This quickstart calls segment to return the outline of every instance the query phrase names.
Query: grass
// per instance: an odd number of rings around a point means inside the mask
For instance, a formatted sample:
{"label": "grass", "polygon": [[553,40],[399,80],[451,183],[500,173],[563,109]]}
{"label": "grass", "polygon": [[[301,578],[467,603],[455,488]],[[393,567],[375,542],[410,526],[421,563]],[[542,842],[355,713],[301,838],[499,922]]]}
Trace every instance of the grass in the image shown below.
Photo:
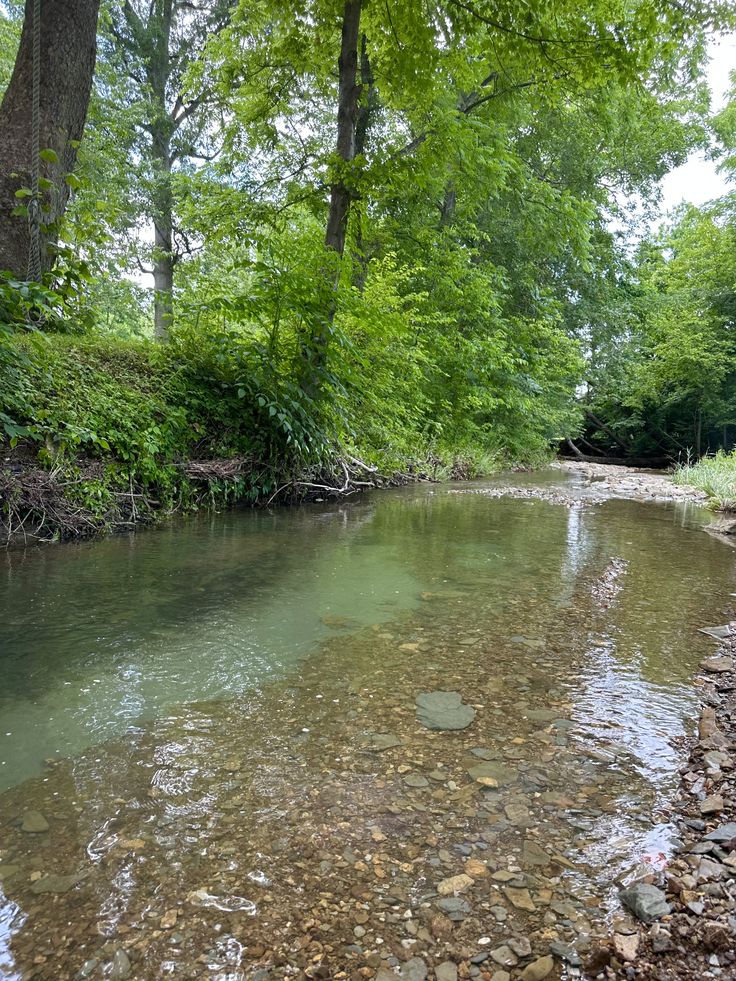
{"label": "grass", "polygon": [[675,483],[693,486],[705,492],[708,496],[713,507],[723,510],[736,510],[736,450],[729,453],[720,451],[714,456],[704,458],[693,464],[687,463],[678,467],[673,476]]}

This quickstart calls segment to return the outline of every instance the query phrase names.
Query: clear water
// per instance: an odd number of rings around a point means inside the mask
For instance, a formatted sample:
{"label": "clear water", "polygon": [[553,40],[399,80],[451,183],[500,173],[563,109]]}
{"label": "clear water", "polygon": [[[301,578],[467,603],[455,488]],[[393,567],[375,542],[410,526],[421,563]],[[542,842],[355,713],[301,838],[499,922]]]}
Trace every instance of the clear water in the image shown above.
{"label": "clear water", "polygon": [[[677,751],[671,740],[685,734],[696,705],[691,676],[710,643],[696,628],[721,621],[736,580],[734,553],[701,531],[698,509],[615,501],[592,507],[489,497],[479,485],[411,487],[297,510],[231,512],[126,537],[6,555],[0,597],[0,806],[0,869],[12,865],[0,906],[0,977],[18,978],[36,956],[38,977],[72,977],[91,958],[91,977],[108,976],[113,950],[173,906],[192,921],[173,948],[160,929],[135,976],[245,977],[293,919],[344,893],[362,869],[339,857],[379,825],[410,856],[388,878],[421,911],[439,866],[432,835],[444,836],[495,865],[515,869],[520,827],[572,861],[537,894],[543,906],[546,887],[585,907],[571,927],[562,915],[559,937],[582,944],[613,906],[616,882],[643,859],[656,861],[668,848],[667,800],[676,785]],[[415,723],[413,703],[419,691],[452,688],[477,707],[476,722],[463,734],[429,734]],[[479,789],[466,774],[477,746],[520,771],[513,788]],[[510,478],[518,484],[576,494],[575,479],[553,473]],[[56,895],[31,891],[40,874],[82,874],[81,884]],[[28,807],[43,811],[52,826],[46,834],[23,834],[18,825]],[[404,745],[385,754],[365,753],[371,732],[395,732]],[[429,789],[406,789],[403,772],[431,772]],[[45,952],[62,926],[75,941],[53,957]],[[326,958],[342,969],[364,955],[337,948]],[[386,938],[369,933],[364,948],[383,952]],[[526,806],[531,817],[513,822],[507,804]],[[393,826],[407,808],[413,818],[402,837]],[[481,930],[510,930],[484,914]],[[406,950],[435,949],[411,935]],[[473,915],[494,905],[486,896]]]}

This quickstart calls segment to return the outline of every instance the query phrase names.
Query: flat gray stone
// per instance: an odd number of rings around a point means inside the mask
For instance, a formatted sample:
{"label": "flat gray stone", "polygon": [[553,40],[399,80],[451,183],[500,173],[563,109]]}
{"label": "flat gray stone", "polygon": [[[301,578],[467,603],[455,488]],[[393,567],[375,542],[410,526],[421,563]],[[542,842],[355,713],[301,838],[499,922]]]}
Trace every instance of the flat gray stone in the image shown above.
{"label": "flat gray stone", "polygon": [[666,901],[665,893],[653,885],[645,883],[637,883],[619,892],[619,898],[623,905],[627,908],[641,921],[647,923],[657,920],[671,912],[670,906]]}
{"label": "flat gray stone", "polygon": [[723,640],[729,637],[731,633],[731,624],[726,624],[720,626],[704,628],[700,628],[699,631],[716,640]]}
{"label": "flat gray stone", "polygon": [[49,893],[62,894],[67,892],[76,884],[81,880],[82,876],[78,874],[63,875],[55,874],[49,874],[32,883],[31,890],[34,894],[40,894]]}
{"label": "flat gray stone", "polygon": [[369,735],[368,748],[372,752],[380,752],[403,745],[401,739],[390,733],[373,733]]}
{"label": "flat gray stone", "polygon": [[518,772],[501,762],[487,761],[468,768],[468,772],[472,779],[487,786],[501,786],[513,783],[518,779]]}
{"label": "flat gray stone", "polygon": [[457,966],[453,962],[445,961],[435,967],[435,975],[436,981],[457,981]]}
{"label": "flat gray stone", "polygon": [[428,971],[426,963],[419,957],[412,958],[403,965],[400,976],[403,981],[425,981]]}
{"label": "flat gray stone", "polygon": [[43,833],[49,830],[49,823],[41,812],[37,810],[29,810],[24,813],[21,828],[22,831],[28,833]]}
{"label": "flat gray stone", "polygon": [[472,723],[475,717],[475,710],[462,702],[462,697],[459,692],[437,691],[428,693],[423,693],[416,697],[417,715],[418,721],[428,729],[443,731],[453,731],[465,729]]}
{"label": "flat gray stone", "polygon": [[727,656],[723,656],[715,655],[702,661],[700,667],[704,670],[710,673],[726,673],[732,671],[734,666],[733,658]]}
{"label": "flat gray stone", "polygon": [[736,838],[736,822],[730,822],[719,826],[705,836],[705,840],[716,842],[726,842]]}

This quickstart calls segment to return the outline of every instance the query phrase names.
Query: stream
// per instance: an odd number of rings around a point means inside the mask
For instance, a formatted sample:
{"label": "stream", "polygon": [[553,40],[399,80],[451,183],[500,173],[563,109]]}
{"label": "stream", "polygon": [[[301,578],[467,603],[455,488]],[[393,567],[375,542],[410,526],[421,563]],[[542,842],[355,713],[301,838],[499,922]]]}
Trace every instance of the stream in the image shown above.
{"label": "stream", "polygon": [[[714,644],[697,629],[722,621],[736,587],[736,553],[702,531],[709,518],[694,504],[585,499],[580,475],[551,470],[468,484],[418,485],[298,508],[201,516],[123,537],[9,553],[3,557],[0,612],[0,979],[8,980],[207,978],[222,981],[279,978],[491,978],[498,970],[519,971],[535,956],[555,953],[555,977],[583,977],[580,963],[618,911],[617,890],[644,866],[664,863],[674,845],[668,810],[698,702],[693,675]],[[476,714],[460,731],[429,730],[417,720],[415,698],[433,691],[457,691]],[[501,486],[522,492],[517,496],[495,496]]]}

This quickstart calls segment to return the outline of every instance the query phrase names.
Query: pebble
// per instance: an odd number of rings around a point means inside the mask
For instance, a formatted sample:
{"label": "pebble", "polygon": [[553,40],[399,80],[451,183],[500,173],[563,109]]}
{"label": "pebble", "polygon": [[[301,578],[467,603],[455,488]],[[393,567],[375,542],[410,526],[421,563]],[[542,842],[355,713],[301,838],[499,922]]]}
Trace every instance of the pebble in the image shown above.
{"label": "pebble", "polygon": [[455,876],[444,879],[438,884],[437,889],[438,894],[442,896],[447,896],[458,895],[466,891],[474,885],[474,880],[468,875],[464,874],[460,874]]}
{"label": "pebble", "polygon": [[109,976],[109,981],[124,981],[130,976],[131,970],[131,965],[127,954],[122,948],[118,948],[113,955]]}

